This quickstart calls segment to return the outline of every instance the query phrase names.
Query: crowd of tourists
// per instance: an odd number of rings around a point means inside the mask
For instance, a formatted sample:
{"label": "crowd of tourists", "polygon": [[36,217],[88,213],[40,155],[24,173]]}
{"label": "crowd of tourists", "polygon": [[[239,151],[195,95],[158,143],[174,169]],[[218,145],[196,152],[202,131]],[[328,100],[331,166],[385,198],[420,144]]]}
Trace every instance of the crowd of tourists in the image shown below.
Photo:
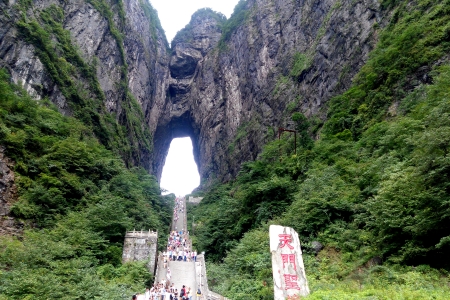
{"label": "crowd of tourists", "polygon": [[197,257],[197,252],[190,249],[190,243],[188,240],[189,232],[184,232],[182,227],[179,231],[175,224],[178,219],[180,215],[183,216],[184,210],[184,198],[176,198],[175,201],[174,213],[173,217],[175,230],[171,231],[168,240],[167,250],[163,254],[164,264],[164,268],[166,268],[168,261],[176,261],[195,262]]}
{"label": "crowd of tourists", "polygon": [[[184,207],[183,202],[184,204],[184,198],[178,198],[178,196],[175,200],[175,203],[173,215],[173,221],[175,225],[179,218],[178,212],[181,216],[184,211]],[[176,226],[175,229],[177,229]]]}
{"label": "crowd of tourists", "polygon": [[[154,285],[151,289],[147,288],[144,294],[137,294],[132,296],[132,300],[192,300],[192,295],[191,288],[184,285],[182,287],[179,291],[175,288],[173,282],[169,287],[169,284],[165,281]],[[201,296],[200,291],[197,291],[197,297]]]}
{"label": "crowd of tourists", "polygon": [[[147,288],[144,294],[137,294],[132,297],[133,300],[191,300],[193,295],[190,288],[183,285],[179,291],[171,281],[172,274],[169,265],[169,261],[173,261],[196,262],[197,256],[197,251],[190,249],[191,245],[189,238],[189,232],[185,232],[181,227],[179,231],[176,225],[180,216],[183,217],[184,209],[184,198],[176,198],[173,217],[174,226],[175,230],[171,231],[168,240],[167,249],[162,254],[163,262],[163,266],[166,271],[166,279],[154,284],[152,288]],[[199,288],[196,293],[197,297],[201,298],[201,292]]]}
{"label": "crowd of tourists", "polygon": [[190,244],[187,239],[187,234],[183,233],[183,229],[179,231],[172,231],[170,234],[167,247],[167,251],[163,252],[164,263],[164,267],[166,267],[168,261],[179,261],[192,262],[190,261],[196,262],[197,255],[197,251],[190,249]]}

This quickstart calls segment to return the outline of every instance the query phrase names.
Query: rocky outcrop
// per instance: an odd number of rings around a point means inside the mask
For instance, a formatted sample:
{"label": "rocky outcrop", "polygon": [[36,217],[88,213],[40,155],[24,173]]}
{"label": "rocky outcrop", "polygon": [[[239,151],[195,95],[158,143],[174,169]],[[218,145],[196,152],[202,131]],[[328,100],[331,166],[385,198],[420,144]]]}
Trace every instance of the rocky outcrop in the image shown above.
{"label": "rocky outcrop", "polygon": [[[161,27],[154,25],[158,23],[155,11],[143,0],[112,1],[54,0],[37,0],[28,8],[19,6],[12,0],[0,3],[3,13],[0,18],[3,25],[0,29],[0,65],[8,69],[14,82],[21,85],[36,98],[49,97],[65,115],[73,114],[71,103],[38,56],[36,47],[20,33],[17,24],[25,10],[29,20],[39,20],[40,12],[52,6],[58,6],[62,11],[61,23],[86,64],[95,68],[95,77],[104,96],[98,95],[89,79],[79,74],[73,75],[73,80],[92,97],[100,99],[106,113],[112,113],[120,125],[128,126],[130,119],[126,107],[134,107],[128,95],[132,94],[143,114],[135,112],[140,126],[149,130],[152,148],[144,147],[140,136],[133,136],[137,131],[129,130],[130,140],[138,140],[140,144],[133,148],[131,163],[143,166],[159,178],[171,140],[176,137],[191,136],[194,146],[194,154],[202,180],[209,181],[215,179],[225,181],[234,177],[244,161],[255,159],[265,143],[273,137],[278,126],[289,127],[291,113],[298,110],[308,116],[325,117],[322,108],[328,99],[349,87],[353,77],[364,63],[376,39],[376,24],[382,21],[377,0],[329,0],[321,1],[299,0],[249,0],[242,2],[231,21],[226,21],[223,15],[207,10],[202,10],[193,15],[190,24],[176,36],[169,50]],[[101,1],[111,9],[108,14],[98,5]],[[58,43],[54,37],[51,43]]]}
{"label": "rocky outcrop", "polygon": [[[168,74],[168,45],[163,30],[157,26],[157,15],[146,0],[128,0],[120,7],[121,2],[103,0],[99,1],[68,1],[36,0],[29,8],[18,4],[13,0],[0,3],[3,13],[0,17],[3,26],[0,30],[0,67],[8,68],[13,82],[20,85],[37,99],[47,97],[56,104],[62,114],[74,115],[71,100],[66,98],[55,78],[49,75],[49,70],[41,60],[36,45],[20,32],[18,22],[23,21],[21,15],[26,14],[28,23],[35,20],[42,25],[42,12],[55,7],[62,11],[62,18],[56,21],[61,23],[62,27],[70,33],[71,42],[86,64],[95,68],[95,76],[103,95],[96,94],[91,78],[84,76],[82,72],[71,74],[79,93],[89,93],[88,98],[97,98],[102,101],[106,113],[113,114],[120,125],[127,126],[131,117],[126,115],[126,106],[134,106],[126,96],[128,91],[139,104],[142,111],[142,116],[136,111],[134,117],[140,120],[142,126],[154,130],[155,119],[153,115],[159,115],[157,102],[165,102],[166,85]],[[150,151],[140,145],[129,159],[132,163],[143,166],[150,170]],[[61,43],[56,36],[50,36],[57,52]],[[104,3],[109,10],[100,9],[94,3]],[[149,110],[155,105],[153,114]],[[58,54],[65,58],[59,50]],[[122,21],[121,10],[124,17]]]}
{"label": "rocky outcrop", "polygon": [[[99,107],[90,108],[92,112],[105,115],[110,114],[116,118],[117,126],[108,126],[112,133],[114,128],[128,128],[131,119],[136,120],[134,126],[154,130],[150,108],[159,102],[165,102],[166,85],[168,74],[168,45],[163,31],[158,24],[157,15],[146,0],[109,1],[105,0],[71,0],[67,1],[49,0],[23,1],[8,0],[0,2],[0,23],[0,67],[8,70],[14,83],[20,85],[35,99],[49,98],[58,108],[62,114],[79,117],[79,112],[74,111],[74,101],[66,96],[77,93],[87,99],[86,103],[94,103],[91,99],[100,102]],[[0,180],[0,234],[19,234],[23,224],[11,217],[10,209],[14,196],[14,176],[12,170],[0,166],[0,171],[3,176]],[[111,148],[118,144],[123,149],[113,149],[124,156],[128,163],[143,166],[151,171],[151,147],[144,147],[145,142],[138,138],[134,131],[128,130],[129,137],[119,137],[124,141],[122,145],[112,142],[107,146]],[[55,65],[67,67],[66,78],[62,78],[59,82],[53,72],[60,75],[65,71],[49,69],[49,63],[42,60],[43,54],[49,49],[57,54],[49,60]],[[70,45],[65,44],[61,36],[51,30],[53,25],[62,27],[70,35]],[[38,33],[36,37],[24,34],[24,29],[28,25]],[[67,54],[71,47],[81,58],[84,65],[72,53]],[[91,125],[95,130],[99,121],[95,118]],[[88,67],[93,69],[94,77],[88,75]],[[44,11],[50,15],[50,19],[44,20]],[[125,144],[136,140],[136,147]],[[0,160],[0,164],[4,165],[2,150]],[[135,101],[141,109],[130,110],[135,107]],[[37,32],[38,25],[45,32]],[[47,41],[46,45],[39,44],[40,41]],[[96,90],[97,82],[100,90]],[[156,107],[154,113],[159,114]]]}
{"label": "rocky outcrop", "polygon": [[0,146],[0,235],[20,235],[22,232],[24,224],[20,221],[16,220],[10,216],[10,210],[12,205],[17,199],[17,189],[15,183],[15,175],[12,170],[14,165],[12,161],[5,156],[5,151],[4,147]]}
{"label": "rocky outcrop", "polygon": [[59,107],[61,112],[65,114],[70,114],[70,110],[65,99],[57,85],[51,79],[44,66],[35,53],[35,47],[19,37],[18,29],[16,23],[20,17],[20,11],[16,8],[17,3],[14,1],[1,1],[0,6],[2,13],[0,16],[0,22],[2,25],[0,28],[0,67],[8,69],[13,82],[22,86],[29,94],[37,99],[44,97],[49,97]]}
{"label": "rocky outcrop", "polygon": [[180,136],[190,136],[194,144],[194,154],[202,179],[229,180],[236,175],[242,162],[255,159],[265,142],[273,138],[277,126],[289,127],[290,115],[288,108],[292,111],[300,111],[306,115],[324,117],[321,109],[328,99],[349,87],[352,78],[364,63],[376,37],[373,25],[381,20],[377,0],[354,1],[336,1],[248,0],[245,9],[245,21],[236,28],[229,39],[218,48],[221,18],[200,15],[194,16],[183,34],[172,42],[173,49],[169,67],[170,72],[168,96],[155,133],[154,172],[160,176],[169,144],[172,138]]}
{"label": "rocky outcrop", "polygon": [[[168,89],[166,101],[164,103],[164,107],[160,108],[161,113],[157,122],[157,126],[154,135],[154,145],[153,170],[159,179],[172,138],[190,136],[193,141],[194,156],[200,172],[202,170],[201,166],[208,162],[203,160],[202,154],[205,149],[200,149],[200,145],[198,141],[202,131],[204,132],[203,124],[197,120],[203,115],[205,108],[210,112],[216,111],[214,107],[198,107],[198,103],[203,102],[200,98],[194,99],[198,84],[197,80],[201,74],[205,60],[208,58],[208,53],[217,46],[222,31],[218,25],[218,20],[213,14],[209,13],[206,16],[199,14],[193,16],[187,36],[187,40],[183,42],[175,39],[172,43],[172,52],[169,65],[170,75],[168,79]],[[205,72],[210,72],[214,69],[209,69]],[[213,77],[208,78],[214,80]]]}

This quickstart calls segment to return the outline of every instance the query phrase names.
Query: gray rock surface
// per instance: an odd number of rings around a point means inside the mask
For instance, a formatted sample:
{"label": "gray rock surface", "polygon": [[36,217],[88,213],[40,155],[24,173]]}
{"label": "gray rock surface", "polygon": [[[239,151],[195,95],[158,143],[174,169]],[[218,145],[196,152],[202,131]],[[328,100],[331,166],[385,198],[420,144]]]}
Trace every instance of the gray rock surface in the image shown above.
{"label": "gray rock surface", "polygon": [[[124,0],[125,23],[121,24],[116,1],[107,1],[112,9],[114,22],[123,34],[124,63],[119,47],[106,18],[88,2],[83,0],[36,0],[27,12],[28,18],[38,18],[39,12],[53,4],[62,8],[64,12],[63,27],[69,31],[72,41],[85,61],[96,66],[97,79],[105,96],[104,104],[106,111],[114,114],[120,124],[126,123],[123,106],[124,87],[120,83],[122,75],[121,68],[127,68],[127,90],[133,95],[143,112],[142,126],[147,127],[152,135],[153,150],[141,148],[134,151],[131,163],[142,166],[160,178],[171,139],[189,135],[193,141],[195,158],[202,179],[206,182],[215,179],[226,181],[235,177],[244,161],[255,159],[265,143],[274,138],[277,126],[292,127],[289,111],[301,111],[307,116],[325,117],[322,107],[333,96],[348,88],[353,77],[365,62],[377,38],[375,23],[383,23],[377,0],[329,0],[321,1],[299,0],[247,0],[248,14],[244,22],[235,28],[227,42],[218,48],[222,32],[223,15],[194,14],[185,31],[172,42],[172,51],[168,49],[163,30],[154,27],[155,19],[144,12],[141,0]],[[36,49],[21,37],[15,24],[20,14],[11,0],[1,2],[0,55],[0,66],[8,69],[14,82],[21,85],[36,98],[49,97],[65,115],[72,115],[69,104],[35,53]],[[296,57],[304,57],[304,64],[298,74],[291,74]],[[89,83],[80,78],[80,86],[85,87]]]}
{"label": "gray rock surface", "polygon": [[368,268],[383,264],[383,261],[381,257],[377,256],[373,257],[364,265]]}
{"label": "gray rock surface", "polygon": [[314,254],[318,254],[324,247],[321,243],[317,241],[313,241],[311,244],[311,246],[312,250],[316,253]]}
{"label": "gray rock surface", "polygon": [[150,230],[148,231],[128,231],[125,236],[122,257],[122,261],[123,263],[135,261],[144,261],[148,262],[147,265],[149,271],[154,274],[156,269],[157,259],[158,233]]}
{"label": "gray rock surface", "polygon": [[9,158],[5,156],[5,148],[2,146],[0,146],[0,235],[20,235],[22,232],[24,224],[10,216],[10,212],[11,206],[17,198],[17,189],[15,183],[15,175],[13,171],[14,164]]}
{"label": "gray rock surface", "polygon": [[[249,14],[245,22],[234,31],[226,45],[226,49],[217,49],[220,28],[214,18],[199,19],[194,17],[187,28],[193,33],[184,35],[187,40],[175,39],[169,67],[171,71],[168,96],[159,118],[154,137],[153,171],[160,177],[170,142],[174,137],[191,136],[194,146],[194,154],[201,176],[204,180],[215,179],[226,181],[236,176],[243,161],[255,159],[265,143],[273,137],[277,127],[290,127],[290,114],[285,112],[288,105],[308,116],[325,117],[321,108],[331,97],[343,91],[350,86],[352,78],[364,63],[376,39],[376,32],[373,28],[374,23],[381,20],[377,0],[351,1],[248,0],[247,3]],[[307,58],[303,72],[298,76],[290,76],[297,52]]]}

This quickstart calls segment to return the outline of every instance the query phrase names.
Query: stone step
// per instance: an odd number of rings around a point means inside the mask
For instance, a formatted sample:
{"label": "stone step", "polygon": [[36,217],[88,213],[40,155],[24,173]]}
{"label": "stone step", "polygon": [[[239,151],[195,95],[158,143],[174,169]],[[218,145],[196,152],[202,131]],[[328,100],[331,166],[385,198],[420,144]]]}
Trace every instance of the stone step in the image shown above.
{"label": "stone step", "polygon": [[[197,300],[196,294],[197,288],[195,262],[173,261],[168,261],[168,267],[171,272],[171,276],[169,282],[174,284],[174,287],[178,290],[178,294],[179,294],[183,285],[186,285],[186,291],[189,286],[191,289],[192,300]],[[180,230],[186,231],[186,215],[185,200],[184,202],[184,207],[183,212],[178,212],[178,220],[173,220],[173,230],[181,231]],[[158,265],[158,270],[156,276],[156,282],[161,282],[162,279],[167,279],[167,269],[164,268],[161,256],[160,257]]]}
{"label": "stone step", "polygon": [[191,299],[196,299],[196,296],[195,296],[197,288],[196,277],[195,267],[195,263],[193,262],[173,261],[169,261],[169,267],[172,275],[170,282],[174,284],[175,288],[177,288],[179,293],[183,285],[186,285],[186,291],[189,286],[191,289],[191,295],[194,297]]}

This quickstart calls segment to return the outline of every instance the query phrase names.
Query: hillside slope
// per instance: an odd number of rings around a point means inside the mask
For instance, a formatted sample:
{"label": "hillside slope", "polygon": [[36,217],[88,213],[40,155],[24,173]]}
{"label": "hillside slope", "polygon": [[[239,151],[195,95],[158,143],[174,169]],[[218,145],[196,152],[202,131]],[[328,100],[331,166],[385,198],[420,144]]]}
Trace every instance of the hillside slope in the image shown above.
{"label": "hillside slope", "polygon": [[208,278],[213,289],[232,299],[261,299],[272,298],[271,260],[269,251],[268,225],[275,224],[290,226],[299,232],[305,253],[306,271],[313,293],[308,299],[405,299],[413,298],[446,299],[448,295],[450,261],[447,256],[449,250],[449,184],[448,144],[450,133],[448,125],[450,83],[449,46],[449,2],[423,1],[383,1],[382,8],[392,12],[389,24],[377,31],[380,40],[348,90],[330,100],[327,111],[327,120],[319,126],[296,110],[289,114],[299,135],[294,155],[294,137],[286,133],[281,140],[268,143],[256,160],[245,164],[236,179],[201,193],[205,197],[199,206],[190,208],[196,222],[194,227],[196,246],[207,253],[210,263]]}
{"label": "hillside slope", "polygon": [[159,176],[172,137],[190,135],[194,145],[194,153],[202,179],[205,183],[230,180],[236,176],[243,162],[255,159],[265,143],[273,139],[277,128],[293,126],[289,113],[300,111],[309,117],[321,120],[325,118],[322,109],[329,99],[350,87],[352,78],[364,64],[377,39],[377,29],[391,11],[381,11],[377,1],[329,0],[325,1],[259,0],[241,0],[229,20],[209,10],[201,10],[192,16],[191,22],[174,38],[169,66],[170,73],[166,103],[155,132],[154,173]]}
{"label": "hillside slope", "polygon": [[[98,298],[123,299],[152,280],[142,264],[120,265],[120,249],[125,230],[145,228],[165,232],[170,220],[170,199],[161,196],[158,183],[171,138],[190,135],[194,144],[194,155],[206,189],[204,202],[192,211],[196,215],[195,239],[199,250],[205,250],[211,262],[210,286],[233,299],[271,299],[270,260],[263,244],[267,243],[267,225],[273,223],[291,226],[301,234],[307,252],[306,263],[314,297],[326,297],[441,298],[448,292],[449,208],[448,122],[450,2],[391,0],[328,0],[324,1],[282,0],[241,0],[229,20],[207,8],[196,12],[184,30],[180,31],[169,50],[155,10],[145,1],[69,0],[1,1],[0,56],[0,135],[2,235],[0,239],[0,299]],[[275,140],[278,126],[298,130],[297,146],[289,133]],[[312,241],[318,241],[326,247],[314,257]]]}
{"label": "hillside slope", "polygon": [[125,299],[152,282],[152,276],[143,263],[121,264],[123,238],[127,229],[149,229],[165,232],[170,224],[171,200],[166,197],[162,197],[157,180],[143,168],[149,165],[149,156],[152,150],[151,133],[144,112],[162,86],[167,45],[154,10],[146,2],[132,1],[123,2],[91,1],[1,1],[0,54],[0,105],[1,185],[0,204],[2,217],[0,243],[0,299]]}

